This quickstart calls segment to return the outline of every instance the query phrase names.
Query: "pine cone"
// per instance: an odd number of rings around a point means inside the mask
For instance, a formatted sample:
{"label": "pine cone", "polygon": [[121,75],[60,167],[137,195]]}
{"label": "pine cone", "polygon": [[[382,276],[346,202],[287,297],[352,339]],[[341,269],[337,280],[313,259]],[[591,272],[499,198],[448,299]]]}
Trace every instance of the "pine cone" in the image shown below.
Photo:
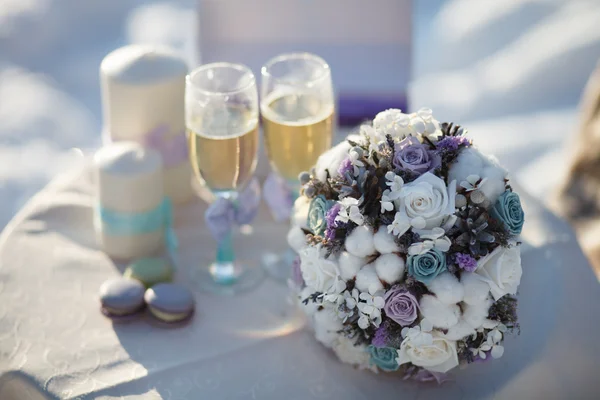
{"label": "pine cone", "polygon": [[455,226],[460,232],[459,236],[455,239],[455,243],[461,247],[467,248],[473,256],[486,256],[491,250],[496,241],[495,236],[490,231],[489,216],[484,209],[477,207],[470,207],[458,213],[458,218]]}

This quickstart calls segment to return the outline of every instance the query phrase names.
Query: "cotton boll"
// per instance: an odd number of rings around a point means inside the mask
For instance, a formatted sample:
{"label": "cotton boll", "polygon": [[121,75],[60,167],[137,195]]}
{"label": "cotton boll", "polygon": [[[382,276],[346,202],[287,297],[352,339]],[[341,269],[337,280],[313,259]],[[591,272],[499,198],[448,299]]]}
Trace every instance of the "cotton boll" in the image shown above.
{"label": "cotton boll", "polygon": [[304,196],[299,196],[296,200],[294,204],[292,219],[291,224],[304,228],[308,229],[308,222],[307,224],[308,217],[308,213],[311,200]]}
{"label": "cotton boll", "polygon": [[300,227],[296,226],[292,226],[287,235],[287,240],[289,245],[294,251],[299,252],[307,245],[306,236],[304,232]]}
{"label": "cotton boll", "polygon": [[461,282],[464,288],[464,296],[463,301],[468,304],[473,305],[478,305],[486,301],[488,297],[490,290],[489,285],[481,280],[476,274],[472,273],[463,272],[461,275]]}
{"label": "cotton boll", "polygon": [[390,285],[402,279],[404,274],[405,268],[405,263],[404,259],[397,255],[392,253],[388,254],[385,254],[378,257],[373,264],[374,264],[375,270],[379,278]]}
{"label": "cotton boll", "polygon": [[342,323],[330,309],[325,308],[321,310],[316,311],[313,317],[313,327],[315,331],[315,335],[316,339],[326,346],[330,348],[339,335],[338,331],[340,331],[343,327]]}
{"label": "cotton boll", "polygon": [[400,250],[399,246],[395,243],[395,236],[389,233],[388,234],[387,226],[381,226],[374,236],[374,246],[377,252],[382,254],[386,254],[396,252]]}
{"label": "cotton boll", "polygon": [[[339,175],[337,171],[342,161],[348,157],[348,152],[352,146],[349,144],[348,140],[345,140],[321,155],[318,159],[315,168],[315,174],[317,179],[321,181],[325,181],[327,176],[327,171],[329,171],[329,175],[333,178]],[[361,136],[351,135],[347,139],[360,143],[365,139]]]}
{"label": "cotton boll", "polygon": [[465,293],[463,286],[454,275],[448,272],[444,272],[436,277],[428,286],[428,289],[435,294],[438,300],[443,303],[449,305],[458,303],[462,301]]}
{"label": "cotton boll", "polygon": [[488,179],[481,185],[480,189],[489,201],[493,204],[497,201],[498,197],[505,191],[505,180],[508,174],[506,170],[500,166],[492,159],[490,159],[490,164],[483,169],[482,178]]}
{"label": "cotton boll", "polygon": [[352,254],[358,257],[366,257],[375,253],[374,241],[374,237],[373,233],[369,227],[363,225],[356,227],[346,239],[345,246],[347,251]]}
{"label": "cotton boll", "polygon": [[464,319],[460,319],[457,324],[448,329],[447,333],[443,335],[446,339],[455,341],[460,340],[475,333],[475,328],[468,324]]}
{"label": "cotton boll", "polygon": [[362,292],[366,292],[373,291],[382,290],[383,286],[379,279],[377,273],[373,264],[369,264],[361,268],[361,270],[357,273],[355,285],[358,290]]}
{"label": "cotton boll", "polygon": [[360,269],[366,264],[366,260],[363,258],[355,256],[347,252],[342,252],[339,258],[340,275],[343,280],[347,281],[355,278]]}
{"label": "cotton boll", "polygon": [[333,345],[333,350],[340,360],[342,362],[357,366],[360,369],[370,369],[377,373],[377,368],[371,364],[370,354],[365,345],[356,345],[354,340],[341,335],[340,335]]}
{"label": "cotton boll", "polygon": [[505,183],[504,181],[507,176],[507,171],[501,167],[495,158],[489,157],[483,154],[476,149],[471,147],[461,151],[455,163],[450,167],[448,181],[456,180],[458,185],[470,175],[477,175],[481,178],[486,180],[481,186],[481,190],[488,200],[493,204],[501,193],[505,191]]}
{"label": "cotton boll", "polygon": [[464,182],[469,175],[477,175],[481,176],[484,166],[484,162],[480,152],[473,148],[468,148],[461,151],[455,163],[453,163],[449,170],[448,181],[456,180],[459,185],[463,180]]}
{"label": "cotton boll", "polygon": [[460,309],[457,304],[451,305],[444,304],[435,297],[430,295],[423,295],[419,304],[423,316],[433,324],[437,328],[447,329],[457,324],[460,317]]}
{"label": "cotton boll", "polygon": [[476,305],[466,304],[463,308],[463,319],[472,327],[476,329],[480,328],[483,324],[487,317],[489,309],[493,302],[491,298],[488,298],[487,300]]}

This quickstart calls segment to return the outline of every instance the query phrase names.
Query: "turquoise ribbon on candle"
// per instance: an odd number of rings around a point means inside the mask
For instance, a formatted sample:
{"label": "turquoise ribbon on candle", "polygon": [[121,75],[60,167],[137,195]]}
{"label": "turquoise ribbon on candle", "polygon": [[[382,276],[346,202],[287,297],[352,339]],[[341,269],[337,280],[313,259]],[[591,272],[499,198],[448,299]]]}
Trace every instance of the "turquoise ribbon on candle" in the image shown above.
{"label": "turquoise ribbon on candle", "polygon": [[108,209],[99,204],[97,205],[96,216],[103,225],[103,231],[110,235],[121,236],[137,235],[154,232],[163,228],[165,229],[165,245],[169,251],[174,251],[178,246],[177,238],[172,227],[172,203],[166,196],[162,203],[156,208],[150,211],[139,213],[128,213],[120,212]]}

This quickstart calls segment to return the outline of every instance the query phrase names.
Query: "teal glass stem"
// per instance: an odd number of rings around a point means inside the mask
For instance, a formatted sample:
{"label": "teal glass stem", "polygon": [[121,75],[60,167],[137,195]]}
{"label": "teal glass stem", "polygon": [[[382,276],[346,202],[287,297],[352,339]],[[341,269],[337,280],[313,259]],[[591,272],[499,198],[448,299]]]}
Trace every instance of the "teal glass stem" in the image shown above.
{"label": "teal glass stem", "polygon": [[233,246],[233,239],[232,234],[233,233],[229,232],[224,239],[219,242],[218,244],[215,263],[218,265],[219,264],[233,263],[235,260],[235,254]]}

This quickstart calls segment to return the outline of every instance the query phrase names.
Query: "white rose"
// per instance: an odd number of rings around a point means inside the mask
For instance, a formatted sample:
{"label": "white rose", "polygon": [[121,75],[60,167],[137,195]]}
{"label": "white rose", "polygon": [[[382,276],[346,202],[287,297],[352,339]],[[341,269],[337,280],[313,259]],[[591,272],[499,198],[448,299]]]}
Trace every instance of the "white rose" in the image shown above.
{"label": "white rose", "polygon": [[370,369],[376,371],[376,367],[372,366],[370,362],[370,355],[367,351],[365,345],[355,345],[354,341],[344,336],[338,336],[338,337],[333,344],[333,350],[337,356],[342,362],[356,366],[361,369]]}
{"label": "white rose", "polygon": [[[315,174],[317,179],[321,181],[325,181],[327,176],[327,171],[329,171],[329,175],[333,178],[339,176],[338,169],[340,165],[348,156],[348,152],[352,147],[346,139],[321,155],[318,159],[315,168]],[[346,138],[357,142],[365,141],[363,137],[356,135],[351,135]]]}
{"label": "white rose", "polygon": [[483,281],[487,283],[494,298],[496,300],[507,294],[516,294],[521,279],[522,273],[520,250],[518,246],[514,245],[508,248],[502,247],[498,247],[491,253],[479,260],[477,268],[474,273]]}
{"label": "white rose", "polygon": [[301,262],[300,266],[303,278],[307,286],[314,289],[317,292],[328,293],[334,290],[340,275],[339,267],[337,263],[326,258],[320,246],[309,246],[301,250],[299,254]]}
{"label": "white rose", "polygon": [[442,227],[447,230],[453,225],[456,219],[454,215],[455,211],[456,181],[452,180],[448,187],[442,179],[429,172],[427,172],[412,182],[404,185],[399,192],[399,197],[396,201],[398,212],[395,218],[404,221],[404,228],[400,230],[399,237],[412,226],[416,229],[423,229],[430,230],[436,227]]}
{"label": "white rose", "polygon": [[466,181],[468,176],[472,175],[476,175],[485,180],[478,188],[493,205],[499,196],[505,191],[505,183],[508,173],[504,168],[500,166],[496,159],[485,155],[475,148],[471,147],[461,151],[456,161],[451,167],[449,171],[448,179],[459,182]]}
{"label": "white rose", "polygon": [[[396,359],[399,365],[410,362],[415,365],[422,367],[430,371],[445,373],[459,364],[456,347],[456,342],[442,337],[439,333],[435,332],[432,334],[421,334],[416,341],[410,335],[405,338],[398,351],[398,358]],[[423,337],[426,337],[425,341]]]}

